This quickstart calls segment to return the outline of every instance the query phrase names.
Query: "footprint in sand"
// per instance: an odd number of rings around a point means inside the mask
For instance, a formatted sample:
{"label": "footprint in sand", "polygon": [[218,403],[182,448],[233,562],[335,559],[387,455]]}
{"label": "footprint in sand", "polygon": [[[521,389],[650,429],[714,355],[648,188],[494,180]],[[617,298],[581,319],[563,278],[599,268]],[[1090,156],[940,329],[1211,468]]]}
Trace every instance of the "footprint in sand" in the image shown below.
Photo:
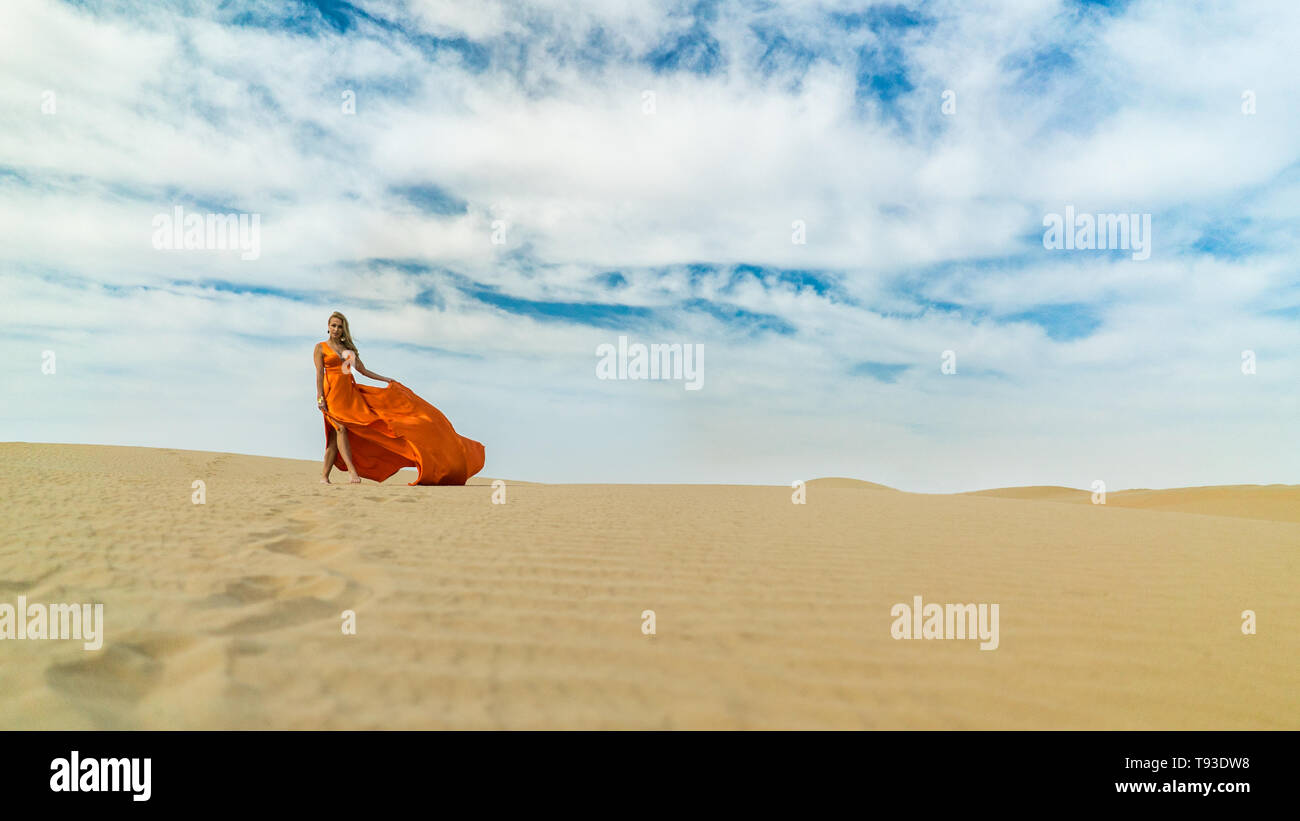
{"label": "footprint in sand", "polygon": [[122,643],[114,643],[84,660],[51,666],[46,672],[46,681],[52,689],[73,699],[107,699],[137,702],[160,682],[164,665],[140,646]]}
{"label": "footprint in sand", "polygon": [[293,627],[316,620],[327,619],[334,622],[345,605],[365,600],[370,592],[354,580],[331,575],[322,577],[250,577],[230,585],[223,597],[234,600],[244,597],[250,605],[272,600],[270,611],[251,614],[213,632],[219,635],[248,635]]}
{"label": "footprint in sand", "polygon": [[304,597],[277,603],[269,613],[251,616],[240,620],[226,627],[215,631],[217,635],[249,635],[293,627],[313,621],[328,618],[336,622],[340,611],[337,604],[310,597]]}
{"label": "footprint in sand", "polygon": [[282,588],[282,577],[270,576],[248,576],[227,585],[224,592],[211,595],[197,604],[201,607],[234,607],[252,604],[274,597]]}

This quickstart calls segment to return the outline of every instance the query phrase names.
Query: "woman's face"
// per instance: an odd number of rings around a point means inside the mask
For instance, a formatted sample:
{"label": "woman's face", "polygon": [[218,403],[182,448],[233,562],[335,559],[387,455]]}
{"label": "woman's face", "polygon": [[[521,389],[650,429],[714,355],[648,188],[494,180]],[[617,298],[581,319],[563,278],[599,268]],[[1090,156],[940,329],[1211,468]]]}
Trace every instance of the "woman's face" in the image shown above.
{"label": "woman's face", "polygon": [[340,339],[343,329],[343,325],[341,320],[336,317],[330,318],[329,327],[329,333],[332,339]]}

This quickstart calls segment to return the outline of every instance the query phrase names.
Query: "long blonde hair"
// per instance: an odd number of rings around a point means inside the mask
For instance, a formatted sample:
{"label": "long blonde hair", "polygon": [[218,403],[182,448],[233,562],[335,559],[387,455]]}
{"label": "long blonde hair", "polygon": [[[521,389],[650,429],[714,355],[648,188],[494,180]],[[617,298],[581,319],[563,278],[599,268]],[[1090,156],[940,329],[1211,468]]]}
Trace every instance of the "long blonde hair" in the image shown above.
{"label": "long blonde hair", "polygon": [[331,314],[330,319],[337,318],[341,320],[342,326],[342,332],[340,340],[344,347],[351,350],[355,353],[359,353],[352,339],[347,318],[340,312],[336,311]]}

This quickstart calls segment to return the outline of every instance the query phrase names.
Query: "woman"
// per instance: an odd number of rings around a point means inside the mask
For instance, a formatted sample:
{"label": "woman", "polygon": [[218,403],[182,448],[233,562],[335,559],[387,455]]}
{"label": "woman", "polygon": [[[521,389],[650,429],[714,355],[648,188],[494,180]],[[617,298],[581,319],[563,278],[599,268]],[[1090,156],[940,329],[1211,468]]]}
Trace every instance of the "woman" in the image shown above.
{"label": "woman", "polygon": [[[398,381],[372,373],[361,363],[344,314],[333,312],[328,323],[329,339],[317,344],[314,351],[318,406],[324,417],[327,443],[321,482],[330,484],[329,476],[334,466],[348,470],[351,483],[359,483],[363,477],[380,483],[404,467],[418,468],[417,480],[410,485],[461,485],[483,468],[485,456],[483,444],[458,435],[443,414]],[[356,383],[351,371],[388,384],[384,389]]]}

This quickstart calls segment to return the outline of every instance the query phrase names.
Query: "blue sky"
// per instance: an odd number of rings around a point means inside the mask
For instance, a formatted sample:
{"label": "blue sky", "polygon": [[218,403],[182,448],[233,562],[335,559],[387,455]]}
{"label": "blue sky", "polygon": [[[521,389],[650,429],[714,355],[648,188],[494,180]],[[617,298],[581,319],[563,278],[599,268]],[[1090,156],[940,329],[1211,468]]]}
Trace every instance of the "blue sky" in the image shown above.
{"label": "blue sky", "polygon": [[[346,312],[367,365],[414,388],[488,449],[487,475],[541,481],[781,483],[838,474],[931,492],[1026,484],[1125,487],[1300,481],[1300,273],[1296,250],[1300,194],[1300,78],[1291,44],[1300,37],[1300,11],[1294,3],[1127,2],[667,3],[400,0],[156,3],[24,0],[0,7],[0,310],[10,367],[0,376],[0,440],[83,442],[217,450],[316,459],[324,445],[309,356],[332,309]],[[618,339],[705,345],[705,384],[596,380],[596,347]],[[173,209],[260,214],[261,254],[153,248],[151,219]],[[1043,217],[1065,211],[1152,215],[1151,258],[1114,250],[1045,250]],[[56,374],[41,373],[43,351],[56,353]],[[956,374],[940,371],[945,351],[956,355]],[[1248,349],[1258,372],[1241,373]]]}

